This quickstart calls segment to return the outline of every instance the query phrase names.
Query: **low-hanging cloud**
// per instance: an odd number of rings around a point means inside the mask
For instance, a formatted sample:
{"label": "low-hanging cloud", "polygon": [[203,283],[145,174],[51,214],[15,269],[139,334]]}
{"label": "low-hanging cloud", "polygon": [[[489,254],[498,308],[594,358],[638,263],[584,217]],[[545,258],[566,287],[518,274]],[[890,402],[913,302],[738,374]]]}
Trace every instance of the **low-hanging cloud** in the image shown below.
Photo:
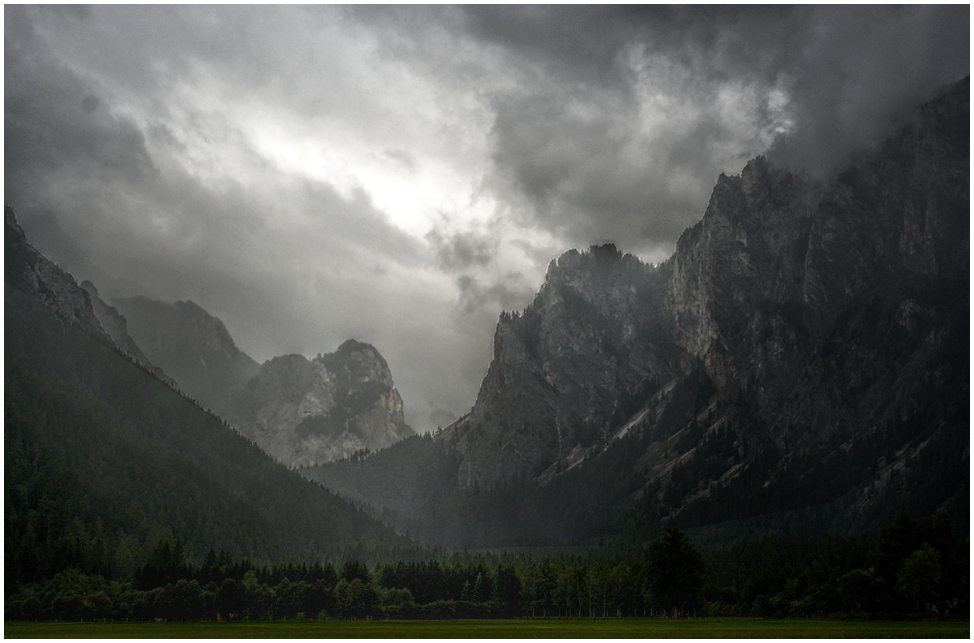
{"label": "low-hanging cloud", "polygon": [[483,267],[489,265],[495,257],[497,243],[496,239],[470,231],[449,233],[443,233],[435,228],[425,235],[425,239],[429,242],[435,251],[439,268],[448,272],[458,272],[468,270],[472,267],[477,266]]}
{"label": "low-hanging cloud", "polygon": [[764,153],[777,162],[820,179],[856,150],[876,143],[940,86],[963,77],[969,70],[969,10],[968,6],[904,7],[599,7],[469,8],[466,13],[471,34],[514,52],[526,76],[537,81],[529,92],[520,87],[495,95],[493,188],[512,191],[526,200],[525,212],[541,225],[558,227],[572,243],[618,239],[625,245],[673,244],[682,229],[699,218],[718,173],[738,173],[749,158]]}

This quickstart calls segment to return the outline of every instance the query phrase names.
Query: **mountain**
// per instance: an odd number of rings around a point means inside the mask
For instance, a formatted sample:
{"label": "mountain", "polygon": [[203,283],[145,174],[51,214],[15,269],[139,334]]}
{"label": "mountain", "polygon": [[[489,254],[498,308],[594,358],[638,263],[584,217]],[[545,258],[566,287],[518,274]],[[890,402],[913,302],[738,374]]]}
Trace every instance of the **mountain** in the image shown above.
{"label": "mountain", "polygon": [[150,368],[155,374],[168,383],[175,384],[173,380],[164,374],[163,369],[153,365],[151,361],[141,350],[135,341],[128,333],[127,319],[119,313],[117,309],[109,305],[100,298],[97,288],[91,281],[85,280],[80,285],[90,295],[93,312],[104,330],[121,350],[140,363]]}
{"label": "mountain", "polygon": [[222,321],[191,301],[181,301],[171,304],[140,297],[114,299],[113,304],[127,320],[129,331],[152,363],[160,367],[176,381],[182,390],[222,416],[228,414],[234,392],[260,370],[258,364],[246,354],[238,349]]}
{"label": "mountain", "polygon": [[290,466],[306,466],[338,459],[358,451],[380,449],[414,433],[404,420],[402,399],[395,386],[387,363],[374,346],[349,339],[332,354],[320,354],[311,360],[295,354],[276,357],[260,365],[239,350],[222,321],[191,301],[167,304],[142,297],[114,299],[114,303],[124,315],[138,344],[143,347],[151,362],[171,374],[182,390],[233,424],[240,432],[281,462]]}
{"label": "mountain", "polygon": [[[609,245],[566,253],[550,264],[544,285],[524,312],[502,314],[495,333],[493,358],[472,411],[434,437],[352,461],[311,468],[305,474],[425,537],[438,538],[429,521],[463,542],[524,542],[658,533],[662,526],[739,529],[744,522],[764,528],[851,531],[889,523],[900,509],[924,515],[948,508],[965,533],[969,518],[969,78],[919,108],[914,118],[878,148],[853,159],[830,181],[818,184],[756,157],[737,177],[719,176],[703,218],[683,233],[670,260],[651,267]],[[392,483],[407,465],[423,461],[423,471],[392,493]]]}
{"label": "mountain", "polygon": [[383,448],[414,433],[404,420],[402,399],[395,388],[387,363],[373,346],[349,339],[333,353],[318,356],[310,360],[298,355],[276,357],[261,366],[259,372],[236,394],[234,406],[229,417],[242,433],[253,439],[272,456],[290,466],[306,466],[338,459],[358,451]]}
{"label": "mountain", "polygon": [[87,291],[32,247],[9,209],[5,216],[4,483],[4,559],[7,588],[72,567],[104,574],[128,574],[146,562],[158,543],[180,541],[189,559],[200,561],[211,548],[262,564],[330,559],[382,547],[404,545],[406,541],[327,491],[271,459],[261,449],[123,351],[100,326]]}
{"label": "mountain", "polygon": [[18,222],[12,206],[5,205],[5,284],[31,297],[42,304],[57,317],[77,326],[92,335],[109,337],[94,313],[91,297],[87,291],[78,287],[74,279],[32,246],[28,241],[25,232]]}

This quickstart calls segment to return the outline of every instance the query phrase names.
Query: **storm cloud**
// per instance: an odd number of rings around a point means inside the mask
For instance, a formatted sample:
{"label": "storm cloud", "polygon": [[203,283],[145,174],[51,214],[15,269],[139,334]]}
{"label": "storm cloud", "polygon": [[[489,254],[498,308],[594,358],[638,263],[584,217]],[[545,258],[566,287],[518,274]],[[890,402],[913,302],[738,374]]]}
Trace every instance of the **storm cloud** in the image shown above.
{"label": "storm cloud", "polygon": [[719,173],[735,174],[758,153],[814,177],[825,177],[847,155],[878,141],[939,87],[969,73],[969,8],[965,6],[876,7],[693,7],[138,6],[46,7],[5,5],[5,194],[35,245],[76,276],[94,281],[105,298],[142,294],[168,301],[191,299],[222,319],[241,348],[261,361],[280,354],[331,352],[348,337],[374,343],[388,360],[413,426],[426,431],[468,410],[489,362],[494,324],[500,311],[524,308],[540,286],[549,260],[573,247],[610,242],[651,262],[667,258],[682,230],[700,218]]}
{"label": "storm cloud", "polygon": [[558,8],[475,8],[468,11],[471,34],[517,53],[532,90],[520,87],[494,96],[494,181],[526,200],[523,213],[577,243],[638,237],[631,249],[648,253],[671,242],[700,215],[717,174],[737,174],[747,160],[759,154],[815,178],[825,178],[848,155],[877,143],[941,86],[965,76],[969,69],[969,11],[967,7],[720,7]]}

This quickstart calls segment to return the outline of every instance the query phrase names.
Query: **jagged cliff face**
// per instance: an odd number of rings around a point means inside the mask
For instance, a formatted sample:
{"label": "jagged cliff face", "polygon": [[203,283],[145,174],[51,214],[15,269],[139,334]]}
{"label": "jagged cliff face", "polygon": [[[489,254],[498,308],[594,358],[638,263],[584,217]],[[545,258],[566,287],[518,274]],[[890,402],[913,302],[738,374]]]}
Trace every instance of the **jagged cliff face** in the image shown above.
{"label": "jagged cliff face", "polygon": [[25,232],[17,221],[13,209],[8,205],[5,210],[5,284],[41,302],[57,316],[94,336],[109,339],[119,350],[151,371],[158,377],[169,384],[174,383],[161,369],[153,365],[127,331],[127,321],[121,314],[101,300],[94,284],[86,280],[79,286],[72,275],[63,270],[33,247],[28,241]]}
{"label": "jagged cliff face", "polygon": [[792,174],[772,168],[762,157],[749,163],[738,178],[720,175],[702,220],[684,232],[669,263],[674,274],[669,285],[667,305],[675,317],[675,341],[703,362],[708,373],[719,388],[733,387],[741,381],[742,371],[751,368],[766,369],[801,341],[796,323],[800,318],[804,258],[815,202],[816,190]]}
{"label": "jagged cliff face", "polygon": [[335,352],[309,360],[297,354],[274,358],[263,365],[258,374],[245,385],[236,396],[230,418],[243,434],[253,439],[272,456],[291,466],[307,466],[335,460],[357,451],[382,448],[414,433],[404,422],[403,404],[385,361],[372,345],[349,340]]}
{"label": "jagged cliff face", "polygon": [[[473,410],[440,435],[461,454],[458,484],[488,486],[531,475],[545,481],[601,452],[617,438],[642,434],[639,473],[662,501],[675,470],[693,460],[701,439],[722,435],[721,459],[688,495],[673,490],[664,503],[675,512],[757,467],[780,467],[838,438],[847,451],[852,442],[921,413],[928,424],[915,426],[916,445],[904,437],[903,452],[913,454],[963,413],[969,389],[966,355],[969,300],[969,81],[965,80],[922,108],[915,119],[874,153],[852,162],[834,181],[815,185],[758,157],[736,177],[720,176],[702,220],[682,234],[673,257],[659,267],[648,266],[608,248],[568,253],[553,263],[535,302],[520,315],[503,315],[496,330],[493,360]],[[780,462],[757,463],[758,454],[772,454]]]}
{"label": "jagged cliff face", "polygon": [[212,315],[191,301],[169,304],[142,297],[114,299],[113,303],[125,318],[130,333],[152,363],[160,367],[176,381],[184,392],[200,401],[204,406],[223,416],[230,412],[233,393],[258,372],[259,365],[237,347],[222,321]]}
{"label": "jagged cliff face", "polygon": [[624,256],[612,246],[602,246],[584,254],[572,251],[550,264],[545,283],[529,308],[519,315],[502,315],[495,334],[493,359],[473,410],[444,433],[466,454],[459,473],[460,485],[492,486],[515,477],[532,476],[604,439],[609,421],[620,414],[620,395],[658,385],[658,381],[670,379],[681,356],[669,337],[670,320],[663,307],[668,270],[647,267],[631,256]]}

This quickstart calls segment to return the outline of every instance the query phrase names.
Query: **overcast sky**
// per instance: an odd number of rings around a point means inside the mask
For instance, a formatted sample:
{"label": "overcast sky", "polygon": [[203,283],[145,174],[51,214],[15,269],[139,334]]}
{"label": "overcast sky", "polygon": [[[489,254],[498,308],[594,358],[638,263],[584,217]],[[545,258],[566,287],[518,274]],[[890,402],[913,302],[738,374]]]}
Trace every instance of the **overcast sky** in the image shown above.
{"label": "overcast sky", "polygon": [[498,313],[525,307],[542,283],[548,262],[566,250],[609,241],[649,262],[668,258],[681,231],[701,217],[718,174],[737,174],[757,154],[816,176],[825,176],[844,155],[881,138],[938,88],[969,74],[969,7],[621,7],[95,6],[88,8],[5,5],[5,195],[35,245],[79,279],[92,279],[105,299],[142,294],[165,301],[192,300],[223,320],[240,348],[261,362],[277,355],[328,353],[349,337],[372,343],[387,358],[413,428],[426,431],[470,409],[489,362]]}

